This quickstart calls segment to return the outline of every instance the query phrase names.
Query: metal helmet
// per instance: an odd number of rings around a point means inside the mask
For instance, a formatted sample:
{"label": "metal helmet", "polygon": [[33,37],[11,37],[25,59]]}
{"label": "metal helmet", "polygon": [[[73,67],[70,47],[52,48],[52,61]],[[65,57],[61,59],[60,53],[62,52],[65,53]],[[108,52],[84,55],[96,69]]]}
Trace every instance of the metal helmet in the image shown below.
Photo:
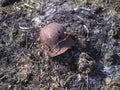
{"label": "metal helmet", "polygon": [[70,47],[74,45],[74,42],[70,36],[70,35],[67,34],[65,28],[60,24],[56,23],[53,23],[49,24],[41,29],[40,34],[40,39],[43,46],[45,50],[47,50],[49,55],[52,57],[59,55],[63,53],[69,49]]}

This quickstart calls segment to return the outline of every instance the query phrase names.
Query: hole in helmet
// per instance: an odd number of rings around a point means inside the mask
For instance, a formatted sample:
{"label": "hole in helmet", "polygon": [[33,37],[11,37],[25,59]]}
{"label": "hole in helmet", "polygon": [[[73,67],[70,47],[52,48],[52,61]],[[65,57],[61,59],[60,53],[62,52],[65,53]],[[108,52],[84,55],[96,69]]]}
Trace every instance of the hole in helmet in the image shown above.
{"label": "hole in helmet", "polygon": [[59,30],[58,33],[61,33]]}
{"label": "hole in helmet", "polygon": [[57,38],[60,40],[63,38],[59,37]]}

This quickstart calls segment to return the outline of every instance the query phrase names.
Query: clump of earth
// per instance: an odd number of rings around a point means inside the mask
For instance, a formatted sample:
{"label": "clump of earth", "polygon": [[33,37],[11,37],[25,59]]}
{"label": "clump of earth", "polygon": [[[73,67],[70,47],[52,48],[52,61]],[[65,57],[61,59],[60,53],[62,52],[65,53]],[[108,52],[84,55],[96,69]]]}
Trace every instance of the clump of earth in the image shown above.
{"label": "clump of earth", "polygon": [[[120,90],[120,18],[118,13],[114,15],[110,13],[112,9],[105,8],[100,6],[96,6],[91,3],[86,4],[84,7],[77,5],[72,1],[62,0],[51,0],[41,1],[37,0],[33,1],[32,0],[28,1],[21,1],[17,2],[13,0],[13,2],[7,4],[1,5],[0,12],[0,90],[15,90],[13,89],[21,90],[27,89],[34,90]],[[52,57],[48,56],[47,52],[43,48],[39,39],[39,33],[42,27],[52,22],[56,22],[62,24],[66,29],[68,33],[70,33],[76,45],[70,49],[66,52],[58,56],[52,58]]]}

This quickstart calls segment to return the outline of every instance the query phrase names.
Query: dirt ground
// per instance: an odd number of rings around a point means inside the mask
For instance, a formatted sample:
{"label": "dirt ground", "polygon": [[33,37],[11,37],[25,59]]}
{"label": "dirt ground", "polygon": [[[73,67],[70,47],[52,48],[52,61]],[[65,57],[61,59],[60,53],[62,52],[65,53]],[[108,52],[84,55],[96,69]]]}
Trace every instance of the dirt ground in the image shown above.
{"label": "dirt ground", "polygon": [[[89,0],[91,1],[85,0],[1,0],[0,3],[0,90],[120,90],[120,0]],[[72,38],[75,42],[75,46],[70,49],[66,52],[58,56],[52,58],[52,57],[48,56],[47,52],[43,48],[39,39],[39,33],[42,27],[53,22],[57,22],[63,24],[66,29],[68,33],[70,33]]]}

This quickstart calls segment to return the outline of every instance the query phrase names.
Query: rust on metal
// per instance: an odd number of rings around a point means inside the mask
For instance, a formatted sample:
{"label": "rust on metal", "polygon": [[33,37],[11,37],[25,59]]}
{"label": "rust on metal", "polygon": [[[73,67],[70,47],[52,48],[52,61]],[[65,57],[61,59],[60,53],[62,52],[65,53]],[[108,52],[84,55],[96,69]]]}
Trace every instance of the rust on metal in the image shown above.
{"label": "rust on metal", "polygon": [[74,42],[70,36],[71,35],[67,34],[66,29],[63,27],[64,26],[58,23],[51,23],[47,25],[41,29],[40,34],[40,40],[45,50],[47,50],[49,55],[52,57],[59,55],[63,53],[69,49],[73,46],[74,46]]}

